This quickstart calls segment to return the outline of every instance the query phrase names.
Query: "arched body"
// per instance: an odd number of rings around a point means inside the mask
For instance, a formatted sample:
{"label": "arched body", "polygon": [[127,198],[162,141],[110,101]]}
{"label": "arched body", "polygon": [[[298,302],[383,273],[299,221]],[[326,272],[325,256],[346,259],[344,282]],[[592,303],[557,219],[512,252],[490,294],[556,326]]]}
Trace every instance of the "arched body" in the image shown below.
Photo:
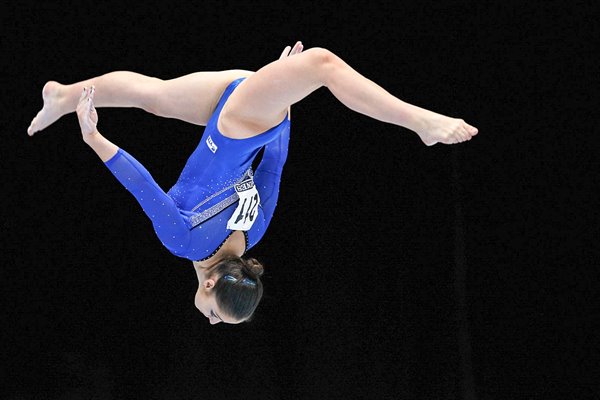
{"label": "arched body", "polygon": [[[213,291],[216,279],[244,290],[255,286],[263,268],[238,260],[237,272],[223,276],[212,275],[207,271],[220,270],[219,262],[240,256],[262,238],[275,208],[282,169],[286,159],[290,128],[290,107],[319,88],[325,87],[348,108],[381,121],[404,127],[415,132],[426,145],[458,143],[471,139],[478,131],[460,119],[447,117],[402,101],[354,70],[340,58],[325,48],[313,48],[303,52],[299,41],[291,51],[286,47],[280,59],[266,65],[257,71],[237,70],[195,73],[169,80],[163,80],[125,71],[114,72],[70,85],[48,82],[43,89],[44,106],[28,128],[29,136],[43,129],[67,113],[77,111],[84,141],[89,145],[117,178],[136,198],[152,222],[161,241],[173,254],[193,260],[199,279],[198,309],[215,323],[222,321],[233,323],[241,321],[223,313],[224,304],[216,304]],[[105,138],[95,129],[98,118],[95,107],[137,107],[162,117],[175,118],[206,127],[202,140],[188,161],[177,183],[166,194],[154,181],[148,171],[130,155]],[[236,211],[244,210],[242,199],[250,200],[252,194],[244,189],[256,189],[261,201],[252,224],[235,221]],[[264,154],[251,185],[249,167],[259,151],[264,146]],[[233,198],[232,184],[240,199],[229,204],[224,200]],[[252,312],[260,299],[259,295],[250,306],[243,308]],[[198,168],[205,163],[209,164],[206,175]]]}

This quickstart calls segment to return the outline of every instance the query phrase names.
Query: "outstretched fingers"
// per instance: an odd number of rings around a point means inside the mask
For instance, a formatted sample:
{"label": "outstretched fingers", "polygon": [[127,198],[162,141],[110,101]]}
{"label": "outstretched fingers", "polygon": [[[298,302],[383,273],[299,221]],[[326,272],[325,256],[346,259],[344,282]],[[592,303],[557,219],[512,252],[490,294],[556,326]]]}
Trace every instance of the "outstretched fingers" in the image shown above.
{"label": "outstretched fingers", "polygon": [[76,110],[82,133],[84,138],[95,133],[98,117],[93,102],[95,91],[95,87],[93,86],[90,88],[84,87],[77,106]]}
{"label": "outstretched fingers", "polygon": [[82,102],[82,100],[86,97],[87,93],[87,89],[88,88],[84,87],[81,95],[78,101],[78,104]]}
{"label": "outstretched fingers", "polygon": [[300,53],[303,49],[303,45],[302,45],[301,41],[296,42],[296,43],[293,48],[289,46],[286,46],[282,53],[279,59],[283,59],[293,55],[296,54]]}
{"label": "outstretched fingers", "polygon": [[84,87],[81,96],[80,96],[76,110],[78,116],[81,121],[82,116],[83,117],[88,108],[89,103],[88,98],[89,100],[89,92],[90,92],[87,87]]}
{"label": "outstretched fingers", "polygon": [[302,52],[303,48],[303,43],[302,45],[301,41],[298,41],[295,45],[291,52],[290,51],[290,56]]}
{"label": "outstretched fingers", "polygon": [[286,46],[281,54],[279,59],[283,59],[287,57],[289,57],[288,56],[290,52],[291,48],[290,46]]}
{"label": "outstretched fingers", "polygon": [[[302,52],[303,48],[301,41],[296,42],[296,43],[292,49],[290,46],[286,46],[282,53],[280,57],[280,60],[296,54],[298,54]],[[288,119],[291,119],[291,106],[288,106]]]}

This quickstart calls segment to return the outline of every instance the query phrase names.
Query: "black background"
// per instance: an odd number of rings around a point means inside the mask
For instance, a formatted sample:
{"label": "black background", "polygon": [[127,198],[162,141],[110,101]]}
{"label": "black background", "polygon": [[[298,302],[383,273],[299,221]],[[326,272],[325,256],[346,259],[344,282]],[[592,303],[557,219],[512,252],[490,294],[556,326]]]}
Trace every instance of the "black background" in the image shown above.
{"label": "black background", "polygon": [[[499,399],[598,398],[600,391],[594,378],[599,359],[592,326],[598,318],[598,198],[593,191],[598,182],[597,66],[590,42],[599,35],[590,2],[524,2],[520,6],[474,2],[277,3],[205,1],[191,4],[127,5],[122,3],[2,4],[2,267],[2,399],[248,399],[405,399],[462,398]],[[41,89],[47,80],[71,83],[115,70],[128,70],[167,79],[202,70],[257,69],[279,57],[283,48],[299,40],[309,47],[325,47],[400,99],[447,115],[463,118],[479,129],[479,135],[463,145],[425,147],[413,132],[369,118],[346,108],[324,87],[292,107],[292,137],[277,210],[266,237],[247,254],[265,263],[265,295],[252,324],[211,326],[192,304],[198,281],[190,261],[176,258],[161,246],[140,207],[82,141],[74,113],[30,139],[26,127],[41,107]],[[204,128],[130,109],[99,109],[99,130],[142,162],[166,191],[174,183]],[[473,385],[463,374],[459,344],[460,292],[456,287],[462,239],[466,261],[465,308],[470,338]]]}

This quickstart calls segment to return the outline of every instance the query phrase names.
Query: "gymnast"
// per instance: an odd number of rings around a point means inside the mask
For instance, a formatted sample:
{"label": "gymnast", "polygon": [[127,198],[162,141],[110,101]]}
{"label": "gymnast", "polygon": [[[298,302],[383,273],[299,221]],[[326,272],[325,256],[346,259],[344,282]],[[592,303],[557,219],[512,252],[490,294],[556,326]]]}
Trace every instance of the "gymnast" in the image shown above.
{"label": "gymnast", "polygon": [[[277,201],[282,170],[287,157],[290,132],[290,107],[323,86],[348,108],[378,120],[404,127],[416,133],[425,145],[460,143],[471,139],[479,131],[461,119],[448,117],[404,102],[360,74],[329,50],[316,47],[303,51],[303,43],[297,42],[293,47],[287,46],[279,59],[254,72],[240,69],[192,73],[169,81],[125,71],[117,71],[70,85],[49,81],[42,90],[43,108],[32,121],[27,131],[31,137],[68,113],[76,111],[84,142],[92,149],[121,184],[135,197],[150,220],[160,241],[173,255],[192,260],[200,284],[195,296],[195,307],[214,324],[221,322],[236,324],[250,320],[262,296],[263,288],[260,278],[264,268],[256,259],[240,257],[261,240],[271,220]],[[161,117],[174,118],[205,127],[200,143],[191,155],[175,185],[165,194],[144,167],[129,154],[102,136],[97,129],[98,115],[95,107],[136,107]],[[252,163],[258,152],[265,148],[256,172],[252,170]]]}

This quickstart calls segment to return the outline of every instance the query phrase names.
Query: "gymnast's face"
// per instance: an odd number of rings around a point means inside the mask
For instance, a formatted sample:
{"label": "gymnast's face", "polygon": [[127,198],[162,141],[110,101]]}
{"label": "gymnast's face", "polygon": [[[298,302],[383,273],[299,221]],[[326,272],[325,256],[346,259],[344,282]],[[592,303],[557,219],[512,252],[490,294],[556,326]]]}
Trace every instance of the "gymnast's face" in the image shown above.
{"label": "gymnast's face", "polygon": [[237,324],[241,321],[236,321],[226,315],[223,314],[217,304],[215,295],[213,291],[215,283],[215,280],[211,279],[206,279],[200,284],[195,297],[195,305],[198,309],[209,321],[213,325],[222,322],[232,324]]}

